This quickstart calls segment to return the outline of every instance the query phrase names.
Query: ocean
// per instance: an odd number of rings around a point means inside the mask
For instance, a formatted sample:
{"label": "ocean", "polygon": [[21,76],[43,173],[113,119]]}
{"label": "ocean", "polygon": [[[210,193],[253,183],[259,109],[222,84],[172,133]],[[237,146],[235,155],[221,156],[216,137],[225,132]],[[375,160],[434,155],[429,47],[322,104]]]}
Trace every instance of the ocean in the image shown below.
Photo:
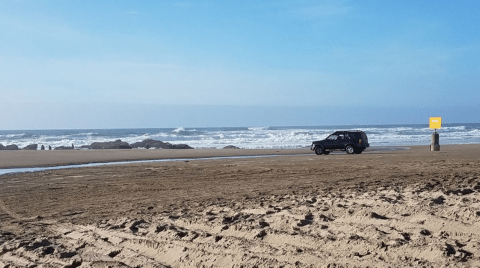
{"label": "ocean", "polygon": [[[303,126],[294,127],[289,126],[238,127],[213,128],[156,128],[134,129],[74,129],[52,130],[0,130],[0,144],[7,145],[15,144],[21,148],[31,144],[38,144],[38,149],[42,145],[55,147],[62,146],[69,146],[73,144],[77,148],[83,145],[89,145],[94,142],[112,141],[120,139],[131,144],[146,139],[153,139],[174,144],[187,144],[195,148],[222,148],[228,145],[232,145],[247,149],[281,149],[309,147],[313,141],[323,139],[336,130],[361,130],[366,132],[371,146],[394,146],[429,145],[432,131],[426,123],[417,125],[371,125]],[[445,124],[438,132],[440,136],[440,144],[463,144],[480,143],[480,123],[464,123],[462,124]]]}

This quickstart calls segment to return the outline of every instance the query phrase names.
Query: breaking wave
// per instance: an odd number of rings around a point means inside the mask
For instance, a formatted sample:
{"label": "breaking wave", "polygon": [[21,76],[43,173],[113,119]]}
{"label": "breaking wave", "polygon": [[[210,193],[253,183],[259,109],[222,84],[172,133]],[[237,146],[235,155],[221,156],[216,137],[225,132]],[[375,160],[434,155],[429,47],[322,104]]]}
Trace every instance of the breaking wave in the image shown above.
{"label": "breaking wave", "polygon": [[[260,149],[265,148],[301,148],[308,147],[313,141],[322,139],[337,130],[360,129],[367,133],[371,146],[429,145],[432,131],[427,125],[378,125],[356,126],[291,127],[273,127],[269,126],[251,127],[207,128],[183,128],[185,127],[154,129],[116,129],[64,130],[0,131],[0,144],[5,145],[15,144],[22,148],[30,144],[49,145],[53,147],[74,145],[76,148],[96,142],[103,142],[119,139],[129,143],[133,143],[148,139],[154,139],[175,144],[184,143],[196,148],[222,148],[228,145],[232,145],[242,148]],[[440,136],[440,144],[455,144],[480,143],[480,124],[447,124],[439,130]]]}

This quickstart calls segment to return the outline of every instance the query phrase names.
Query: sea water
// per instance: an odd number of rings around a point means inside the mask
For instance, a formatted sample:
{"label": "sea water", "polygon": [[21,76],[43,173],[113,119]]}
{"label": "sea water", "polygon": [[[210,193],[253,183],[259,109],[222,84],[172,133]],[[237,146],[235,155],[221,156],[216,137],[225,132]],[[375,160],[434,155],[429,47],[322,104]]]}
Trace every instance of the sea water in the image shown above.
{"label": "sea water", "polygon": [[[319,126],[281,126],[206,128],[155,128],[133,129],[75,129],[53,130],[0,130],[0,144],[6,145],[15,144],[22,148],[30,144],[38,144],[38,150],[43,144],[47,149],[49,145],[53,147],[74,145],[76,148],[96,142],[112,141],[120,139],[131,144],[146,139],[152,139],[177,144],[187,144],[195,148],[222,148],[228,145],[232,145],[247,149],[259,149],[304,148],[309,146],[313,141],[323,139],[336,130],[361,130],[366,132],[371,146],[395,146],[426,145],[430,144],[432,130],[428,128],[427,124],[421,125],[359,125]],[[445,124],[437,131],[440,135],[440,144],[461,144],[480,143],[480,123],[468,124]]]}

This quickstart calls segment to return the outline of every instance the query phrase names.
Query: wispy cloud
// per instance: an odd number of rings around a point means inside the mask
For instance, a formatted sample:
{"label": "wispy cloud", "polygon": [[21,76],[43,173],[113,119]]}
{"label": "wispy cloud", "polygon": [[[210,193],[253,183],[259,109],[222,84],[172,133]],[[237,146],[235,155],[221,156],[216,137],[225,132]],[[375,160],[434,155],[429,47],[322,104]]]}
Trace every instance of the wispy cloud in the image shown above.
{"label": "wispy cloud", "polygon": [[297,8],[291,11],[293,14],[301,16],[308,19],[327,18],[347,14],[354,8],[350,6],[346,6],[342,4],[337,5],[333,4],[323,4],[317,5]]}
{"label": "wispy cloud", "polygon": [[267,5],[267,6],[279,8],[280,13],[284,15],[284,16],[311,20],[332,18],[342,16],[351,13],[354,9],[352,5],[349,5],[343,1],[333,1],[329,0],[317,1],[304,0],[302,1],[284,1],[273,4]]}
{"label": "wispy cloud", "polygon": [[[0,94],[13,101],[45,101],[62,102],[66,100],[87,101],[94,100],[124,103],[191,104],[239,104],[243,105],[276,104],[299,104],[294,100],[300,93],[306,98],[312,94],[317,85],[331,82],[328,77],[318,72],[288,71],[272,71],[267,73],[241,72],[205,66],[200,68],[172,63],[163,64],[125,61],[107,61],[75,59],[36,61],[14,57],[0,57]],[[302,92],[292,91],[292,88],[303,88]]]}
{"label": "wispy cloud", "polygon": [[173,5],[180,8],[187,9],[193,8],[194,4],[192,2],[181,1],[177,2]]}
{"label": "wispy cloud", "polygon": [[5,32],[12,34],[18,35],[22,37],[34,38],[39,36],[49,38],[53,40],[65,40],[72,41],[87,40],[88,36],[66,24],[64,20],[56,18],[39,16],[35,18],[14,16],[0,13],[0,27],[4,28],[0,30],[0,33]]}

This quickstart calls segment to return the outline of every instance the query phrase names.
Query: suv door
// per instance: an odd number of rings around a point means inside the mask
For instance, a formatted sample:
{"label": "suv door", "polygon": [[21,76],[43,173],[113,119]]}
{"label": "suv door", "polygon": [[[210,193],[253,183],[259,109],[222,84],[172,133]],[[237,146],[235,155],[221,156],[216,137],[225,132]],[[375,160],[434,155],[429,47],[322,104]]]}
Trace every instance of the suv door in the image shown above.
{"label": "suv door", "polygon": [[346,140],[345,138],[345,143],[344,147],[348,144],[354,144],[356,143],[355,138],[356,140],[356,136],[355,133],[347,132],[345,134]]}
{"label": "suv door", "polygon": [[338,145],[338,135],[335,133],[329,136],[324,140],[325,148],[326,150],[331,149],[336,149]]}
{"label": "suv door", "polygon": [[335,149],[344,149],[348,141],[348,137],[347,139],[345,133],[340,133],[338,136],[336,147]]}

